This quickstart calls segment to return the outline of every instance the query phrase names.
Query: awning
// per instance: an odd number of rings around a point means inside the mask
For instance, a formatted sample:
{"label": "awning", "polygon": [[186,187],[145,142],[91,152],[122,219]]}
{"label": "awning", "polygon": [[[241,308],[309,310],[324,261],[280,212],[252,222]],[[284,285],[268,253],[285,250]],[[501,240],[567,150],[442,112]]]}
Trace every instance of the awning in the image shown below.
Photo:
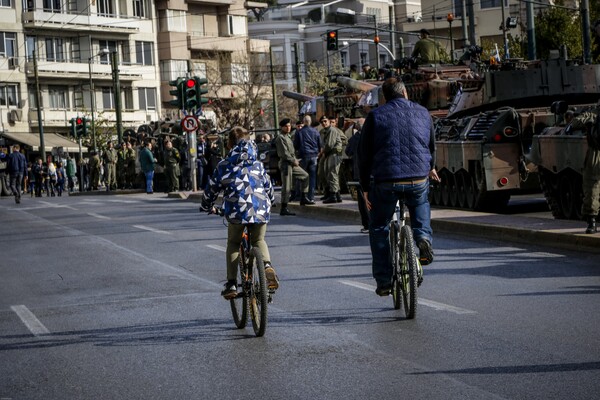
{"label": "awning", "polygon": [[[46,152],[51,152],[53,148],[62,147],[64,152],[78,152],[79,148],[78,144],[56,133],[44,133],[44,143]],[[19,143],[32,147],[33,151],[40,151],[40,135],[37,133],[18,133],[2,132],[0,136],[7,138]],[[83,148],[84,152],[88,152],[86,148]]]}

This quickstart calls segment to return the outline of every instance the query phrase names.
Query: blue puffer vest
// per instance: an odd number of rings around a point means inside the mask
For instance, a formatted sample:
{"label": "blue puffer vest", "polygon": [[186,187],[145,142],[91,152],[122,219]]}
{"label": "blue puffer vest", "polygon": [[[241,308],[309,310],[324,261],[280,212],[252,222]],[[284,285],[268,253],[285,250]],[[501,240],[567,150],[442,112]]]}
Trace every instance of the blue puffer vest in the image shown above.
{"label": "blue puffer vest", "polygon": [[397,98],[372,111],[375,125],[378,129],[374,134],[374,149],[372,172],[375,182],[400,180],[408,178],[419,178],[429,176],[431,156],[429,146],[432,121],[429,113],[424,107],[404,99]]}

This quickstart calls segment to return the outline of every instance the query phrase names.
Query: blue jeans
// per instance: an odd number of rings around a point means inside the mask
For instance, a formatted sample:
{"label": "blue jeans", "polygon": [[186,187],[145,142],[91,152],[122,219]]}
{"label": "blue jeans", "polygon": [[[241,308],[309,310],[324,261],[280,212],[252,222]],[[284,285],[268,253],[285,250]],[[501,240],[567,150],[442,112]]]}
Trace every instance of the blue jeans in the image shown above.
{"label": "blue jeans", "polygon": [[300,166],[309,174],[309,187],[307,195],[308,199],[314,200],[314,194],[316,186],[317,174],[317,166],[318,160],[316,156],[312,157],[307,157],[303,158],[300,162]]}
{"label": "blue jeans", "polygon": [[146,184],[146,192],[149,193],[153,193],[153,183],[154,171],[149,171],[151,172],[145,172]]}
{"label": "blue jeans", "polygon": [[405,185],[385,182],[373,184],[369,193],[369,199],[372,204],[372,208],[370,212],[369,238],[373,260],[372,265],[373,276],[379,285],[389,284],[392,276],[392,266],[390,257],[389,224],[395,211],[395,207],[398,199],[404,197],[405,204],[408,206],[414,239],[418,243],[425,238],[432,244],[432,231],[430,223],[430,205],[428,201],[429,180],[422,183]]}

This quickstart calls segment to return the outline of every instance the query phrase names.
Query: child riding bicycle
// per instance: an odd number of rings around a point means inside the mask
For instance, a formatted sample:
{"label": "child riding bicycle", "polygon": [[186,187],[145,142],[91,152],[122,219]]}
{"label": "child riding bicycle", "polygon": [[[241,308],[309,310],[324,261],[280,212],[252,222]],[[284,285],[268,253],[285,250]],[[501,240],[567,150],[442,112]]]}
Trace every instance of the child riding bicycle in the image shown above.
{"label": "child riding bicycle", "polygon": [[250,139],[248,131],[241,127],[234,127],[229,132],[227,146],[230,150],[227,156],[217,166],[204,192],[200,209],[202,211],[211,211],[219,193],[223,191],[223,210],[228,223],[228,235],[226,252],[227,274],[227,281],[221,294],[227,301],[237,296],[237,283],[239,256],[239,252],[244,226],[248,229],[252,245],[260,250],[264,260],[266,277],[269,289],[274,290],[280,286],[274,269],[271,264],[269,250],[264,238],[270,217],[271,206],[274,202],[274,194],[270,178],[264,169],[262,162],[256,159],[257,151],[255,143]]}

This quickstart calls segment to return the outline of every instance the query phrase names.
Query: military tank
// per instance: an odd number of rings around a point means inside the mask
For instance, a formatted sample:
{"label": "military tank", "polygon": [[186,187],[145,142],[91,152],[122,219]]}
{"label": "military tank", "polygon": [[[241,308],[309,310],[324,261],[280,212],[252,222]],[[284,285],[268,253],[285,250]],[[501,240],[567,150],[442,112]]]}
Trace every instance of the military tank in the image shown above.
{"label": "military tank", "polygon": [[581,219],[581,208],[583,196],[582,187],[582,176],[585,157],[588,147],[586,136],[587,132],[595,122],[600,108],[600,104],[570,106],[565,102],[558,102],[553,104],[552,110],[555,114],[557,123],[544,129],[537,135],[533,136],[531,149],[527,157],[537,165],[542,190],[553,216],[558,219]]}

